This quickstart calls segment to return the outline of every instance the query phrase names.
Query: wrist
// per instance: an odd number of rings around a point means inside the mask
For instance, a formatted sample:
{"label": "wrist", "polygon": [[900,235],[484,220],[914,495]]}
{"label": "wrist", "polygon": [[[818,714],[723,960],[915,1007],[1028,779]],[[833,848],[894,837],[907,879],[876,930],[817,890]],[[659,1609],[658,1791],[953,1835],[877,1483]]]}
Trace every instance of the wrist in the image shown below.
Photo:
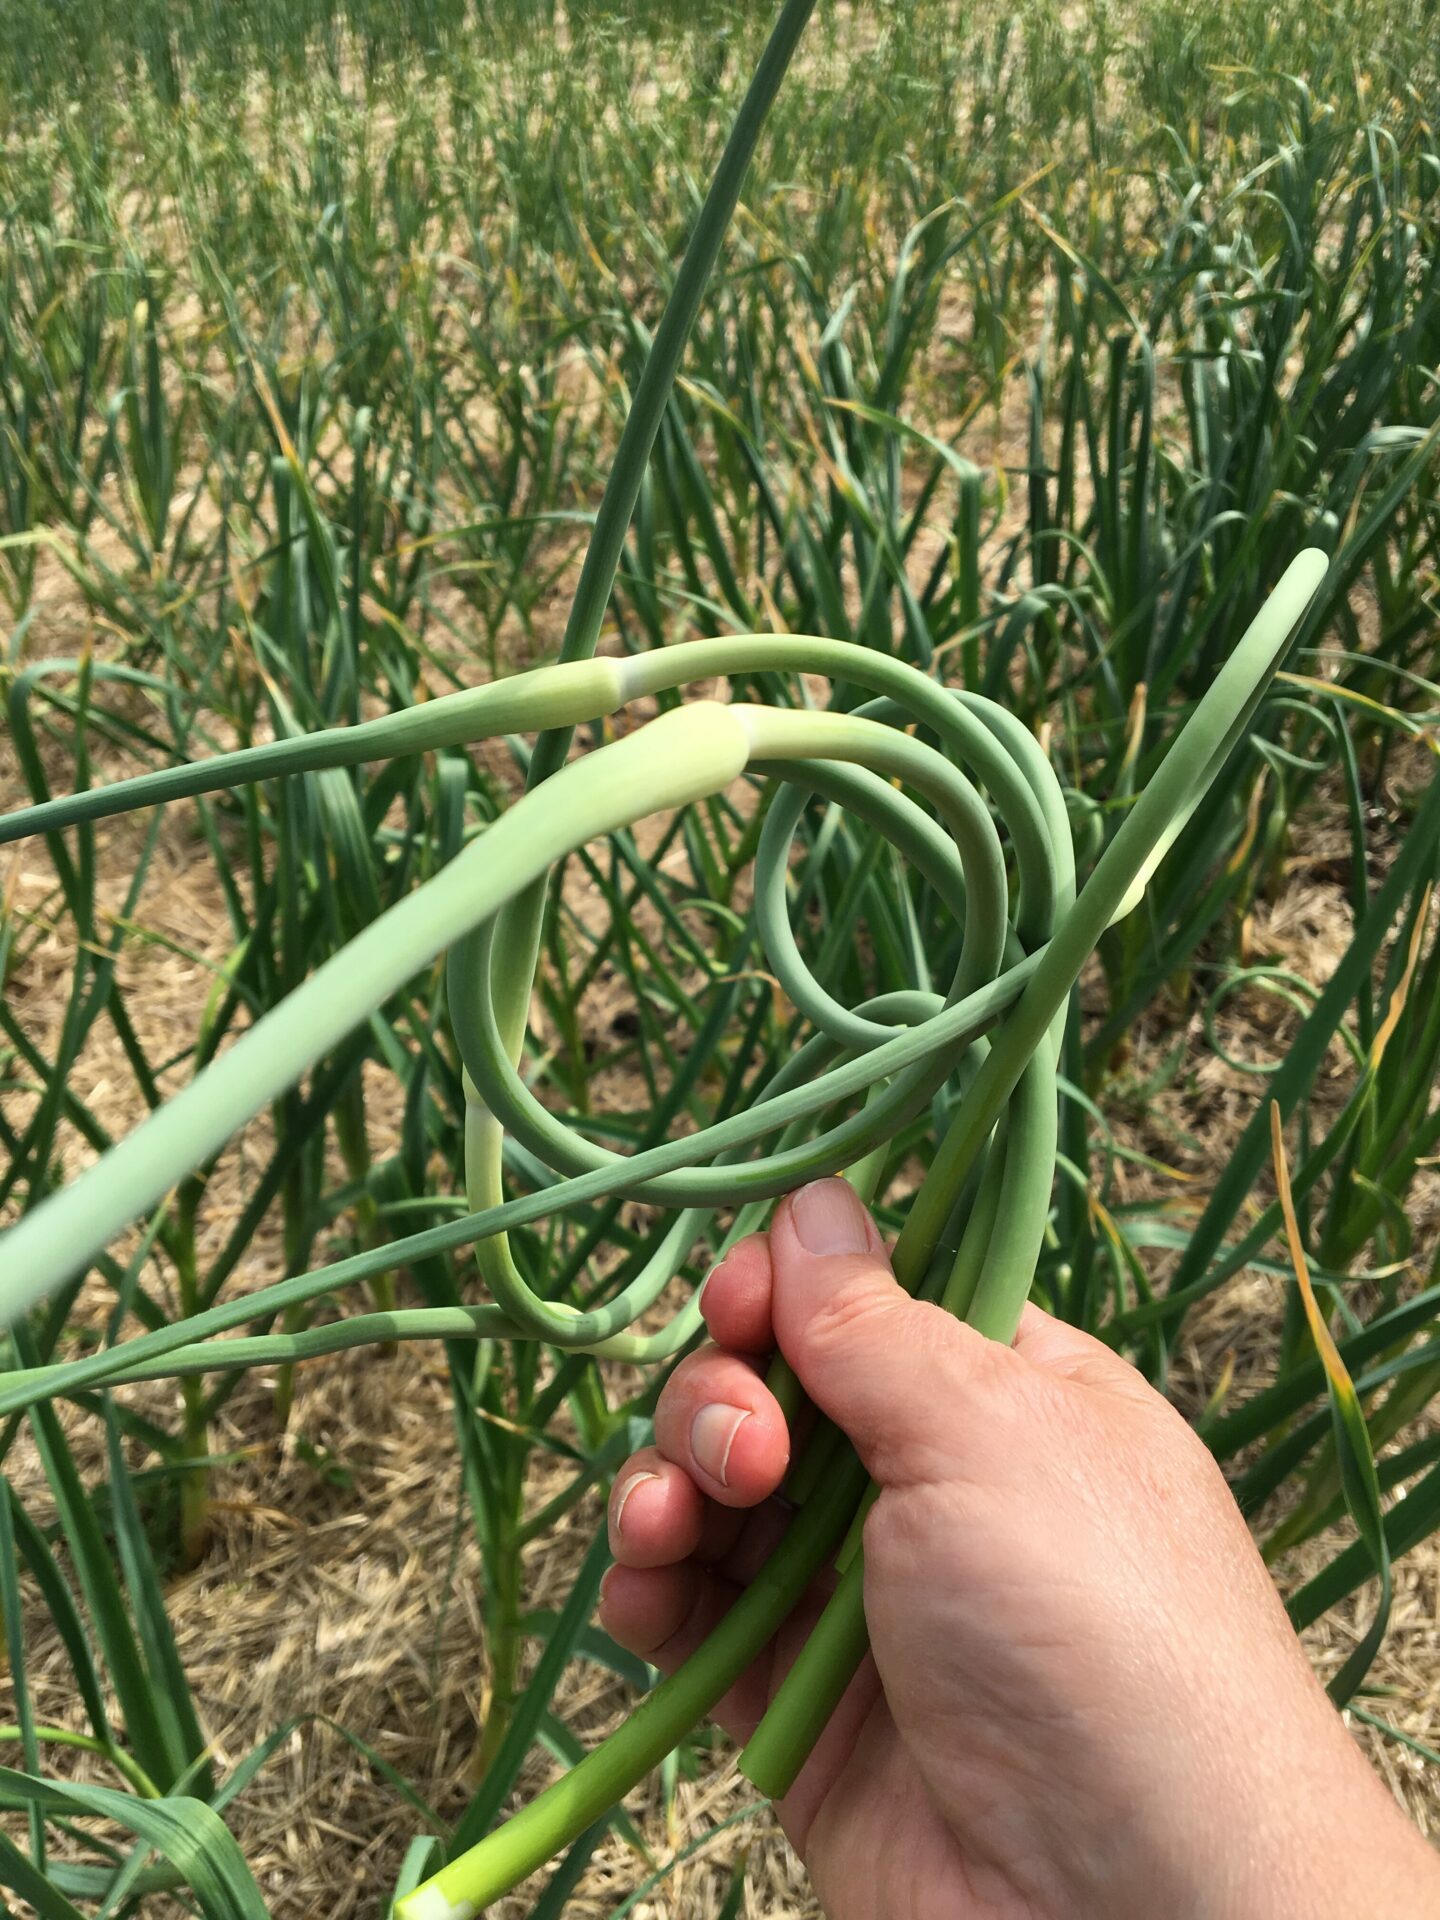
{"label": "wrist", "polygon": [[[1199,1920],[1347,1920],[1358,1914],[1405,1914],[1408,1920],[1440,1920],[1440,1862],[1355,1745],[1335,1711],[1315,1688],[1314,1711],[1292,1728],[1283,1759],[1268,1739],[1246,1740],[1251,1764],[1217,1750],[1211,1776],[1215,1790],[1192,1801],[1182,1844],[1157,1853],[1150,1882],[1133,1911],[1164,1912]],[[1131,1908],[1116,1904],[1093,1906],[1094,1919]]]}

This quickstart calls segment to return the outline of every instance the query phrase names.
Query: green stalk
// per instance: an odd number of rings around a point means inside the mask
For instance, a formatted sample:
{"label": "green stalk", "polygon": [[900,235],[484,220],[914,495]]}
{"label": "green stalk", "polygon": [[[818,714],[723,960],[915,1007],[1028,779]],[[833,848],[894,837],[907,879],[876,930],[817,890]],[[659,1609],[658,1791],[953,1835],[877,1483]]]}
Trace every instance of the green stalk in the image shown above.
{"label": "green stalk", "polygon": [[[1137,905],[1147,879],[1176,838],[1234,744],[1326,570],[1326,556],[1309,550],[1296,558],[1223,667],[1058,928],[1022,998],[998,1034],[910,1209],[894,1252],[895,1275],[912,1291],[928,1267],[948,1210],[1017,1084],[1031,1091],[1016,1105],[1000,1199],[987,1247],[985,1267],[965,1317],[981,1331],[1009,1343],[1028,1296],[1047,1216],[1056,1142],[1054,1051],[1070,990],[1105,927]],[[857,1555],[741,1756],[742,1772],[772,1799],[788,1792],[853,1675],[868,1643],[863,1620],[863,1560]]]}
{"label": "green stalk", "polygon": [[[1024,1072],[1008,1112],[1003,1171],[980,1196],[968,1223],[942,1303],[991,1338],[1010,1342],[1028,1298],[1048,1216],[1058,1125],[1053,1036],[1047,1032]],[[859,1544],[861,1523],[877,1492],[872,1486],[863,1501],[841,1554],[842,1577],[740,1757],[741,1772],[768,1797],[779,1800],[789,1791],[869,1647],[863,1600],[863,1554]],[[913,1292],[924,1270],[916,1274],[913,1259],[901,1281]]]}
{"label": "green stalk", "polygon": [[[696,1134],[667,1140],[622,1162],[405,1237],[376,1254],[360,1254],[201,1311],[192,1321],[164,1326],[82,1359],[0,1374],[0,1416],[111,1380],[166,1377],[168,1357],[186,1355],[186,1370],[207,1371],[234,1365],[271,1363],[279,1336],[207,1347],[198,1343],[259,1318],[372,1277],[389,1259],[398,1264],[424,1261],[548,1216],[556,1210],[634,1188],[649,1176],[696,1165],[715,1154],[743,1146],[866,1089],[873,1080],[912,1066],[941,1046],[958,1046],[982,1033],[1017,996],[1039,957],[1033,955],[1008,975],[892,1041],[805,1084],[774,1090],[764,1101]],[[430,1310],[435,1337],[525,1337],[495,1307]],[[309,1355],[362,1343],[350,1336],[361,1322],[354,1320],[295,1336]],[[398,1339],[429,1337],[415,1312],[369,1317],[371,1332]],[[759,1198],[775,1198],[793,1182],[790,1165],[760,1181],[753,1177],[762,1160],[735,1169]],[[588,1350],[628,1360],[644,1359],[630,1339],[617,1337]],[[822,1158],[820,1167],[832,1172],[837,1164]],[[442,1325],[445,1311],[457,1316]]]}
{"label": "green stalk", "polygon": [[784,1541],[699,1652],[642,1700],[622,1728],[514,1817],[395,1905],[396,1920],[469,1920],[611,1808],[715,1706],[738,1674],[756,1658],[791,1612],[844,1533],[865,1478],[853,1453],[806,1505]]}
{"label": "green stalk", "polygon": [[502,1507],[496,1518],[493,1550],[486,1555],[485,1644],[490,1666],[490,1698],[473,1764],[474,1782],[482,1781],[503,1745],[513,1713],[522,1644],[520,1531],[523,1508],[523,1449],[517,1438],[503,1436],[503,1484],[496,1490]]}
{"label": "green stalk", "polygon": [[[1009,1338],[1023,1306],[1038,1240],[1024,1263],[1024,1234],[1042,1226],[1054,1148],[1053,1052],[1068,995],[1101,931],[1140,900],[1144,885],[1240,736],[1289,638],[1326,568],[1325,556],[1309,551],[1297,558],[1213,682],[1044,951],[1019,1001],[1003,1025],[912,1206],[894,1255],[897,1275],[912,1287],[923,1277],[958,1190],[1032,1058],[1034,1095],[1017,1108],[1016,1168],[1012,1218],[993,1227],[1008,1245],[1003,1282],[978,1288],[972,1312],[990,1336]],[[682,1735],[681,1713],[699,1699],[717,1700],[764,1644],[753,1636],[770,1617],[752,1597],[762,1591],[769,1609],[782,1602],[770,1572],[793,1565],[787,1549],[800,1538],[813,1550],[818,1516],[825,1515],[828,1545],[810,1565],[813,1572],[852,1526],[864,1479],[852,1469],[832,1474],[810,1495],[786,1541],[714,1636],[645,1702],[621,1732],[521,1813],[399,1905],[398,1920],[465,1920],[568,1842],[634,1783]],[[864,1653],[863,1559],[856,1555],[828,1607],[816,1653],[802,1652],[802,1682],[786,1682],[751,1745],[749,1761],[778,1793],[794,1778]],[[794,728],[771,726],[765,739],[787,745]],[[663,1728],[655,1726],[661,1703],[675,1718]],[[803,1581],[788,1595],[791,1608],[803,1590]]]}
{"label": "green stalk", "polygon": [[[377,1204],[369,1185],[372,1163],[366,1120],[363,1073],[358,1069],[345,1083],[332,1110],[337,1142],[349,1182],[360,1190],[355,1205],[357,1236],[363,1249],[372,1250],[381,1244],[386,1234]],[[379,1313],[394,1311],[396,1299],[393,1273],[385,1272],[377,1275],[370,1289],[373,1305]]]}
{"label": "green stalk", "polygon": [[[527,1335],[579,1347],[610,1339],[649,1296],[644,1287],[590,1312],[536,1297],[510,1261],[503,1228],[555,1205],[499,1202],[499,1152],[504,1126],[573,1181],[567,1192],[622,1190],[689,1208],[756,1199],[865,1155],[914,1117],[958,1064],[983,1023],[1014,1000],[958,1109],[896,1246],[897,1273],[919,1286],[971,1170],[1009,1104],[1001,1191],[969,1313],[991,1335],[1007,1338],[1030,1285],[1054,1159],[1054,1050],[1071,987],[1104,928],[1129,909],[1236,742],[1326,562],[1310,553],[1297,560],[1209,689],[1072,905],[1062,799],[1041,753],[1002,709],[950,696],[911,668],[834,643],[755,636],[695,644],[630,661],[565,664],[532,677],[533,712],[597,713],[699,671],[759,671],[777,664],[826,669],[882,689],[885,719],[917,716],[981,773],[1013,835],[1020,869],[1018,919],[1041,944],[1028,956],[1009,933],[1005,868],[986,805],[946,757],[867,713],[690,704],[563,769],[497,820],[439,875],[380,916],[78,1182],[60,1202],[44,1201],[2,1240],[10,1312],[64,1283],[137,1208],[147,1207],[441,950],[451,951],[452,1010],[463,1059],[486,1104],[470,1116],[480,1127],[476,1221],[504,1322]],[[524,968],[496,977],[487,924],[583,840],[717,792],[746,768],[835,785],[946,890],[957,874],[964,891],[964,939],[950,992],[883,995],[851,1017],[807,977],[797,950],[780,959],[821,1030],[785,1064],[755,1111],[626,1160],[561,1128],[515,1073],[524,1013],[512,986]],[[482,1846],[498,1873],[564,1844],[567,1809],[585,1826],[632,1782],[627,1769],[665,1751],[737,1673],[716,1663],[755,1652],[853,1521],[864,1478],[834,1507],[845,1473],[831,1472],[807,1501],[781,1567],[800,1583],[763,1579],[739,1626],[657,1693],[668,1705],[585,1773],[585,1794],[557,1792]],[[864,1644],[858,1555],[803,1670],[816,1680],[776,1776],[797,1766]],[[716,1162],[717,1153],[834,1104],[843,1091],[869,1094],[858,1115],[745,1167]],[[270,1293],[290,1306],[383,1263],[362,1259]],[[947,852],[903,796],[886,797],[897,778],[930,799],[955,845]],[[775,888],[785,857],[785,836],[760,834],[758,887]],[[103,1356],[50,1372],[71,1381],[121,1370],[127,1357]],[[130,1345],[149,1356],[186,1344],[163,1329]],[[968,1274],[986,1219],[981,1210],[961,1246]],[[236,1319],[199,1314],[191,1332],[209,1332]]]}
{"label": "green stalk", "polygon": [[[203,1383],[195,1378],[182,1381],[182,1415],[179,1456],[184,1465],[179,1477],[179,1527],[181,1564],[187,1570],[195,1568],[203,1557],[209,1538],[209,1439]],[[177,1279],[182,1319],[191,1320],[199,1309],[199,1284],[194,1227],[198,1195],[193,1182],[185,1184],[175,1248]]]}
{"label": "green stalk", "polygon": [[[303,1171],[300,1157],[293,1153],[289,1156],[281,1191],[282,1235],[286,1267],[293,1272],[303,1261],[301,1250],[305,1202]],[[294,1386],[294,1363],[287,1362],[278,1369],[274,1400],[275,1428],[282,1433],[287,1430],[293,1408]],[[295,1103],[292,1095],[275,1103],[276,1134],[284,1142]],[[292,1337],[303,1329],[307,1315],[304,1307],[298,1303],[285,1311],[283,1331]]]}
{"label": "green stalk", "polygon": [[[520,806],[503,816],[439,875],[374,921],[68,1190],[41,1203],[0,1241],[5,1256],[0,1310],[6,1325],[84,1268],[94,1250],[169,1191],[178,1174],[219,1149],[238,1126],[295,1083],[302,1073],[412,976],[586,837],[610,831],[653,809],[685,804],[733,778],[745,767],[749,738],[728,709],[696,704],[655,721],[674,742],[673,752],[657,754],[651,727],[558,774],[538,814]],[[604,757],[604,793],[586,770]],[[580,669],[608,679],[611,663],[596,661]]]}
{"label": "green stalk", "polygon": [[[733,125],[656,332],[613,461],[562,640],[560,662],[584,662],[593,656],[650,455],[667,407],[684,351],[734,212],[761,131],[816,0],[785,0]],[[519,895],[503,916],[499,938],[508,963],[496,1006],[501,1033],[523,1028],[533,988],[546,893],[538,882]],[[498,1186],[491,1183],[499,1148],[484,1113],[467,1122],[467,1167],[479,1183],[480,1203],[498,1198]],[[571,739],[571,726],[562,723],[539,738],[527,774],[527,788],[533,791],[563,768]],[[485,1255],[486,1279],[504,1286],[511,1271],[503,1242]]]}

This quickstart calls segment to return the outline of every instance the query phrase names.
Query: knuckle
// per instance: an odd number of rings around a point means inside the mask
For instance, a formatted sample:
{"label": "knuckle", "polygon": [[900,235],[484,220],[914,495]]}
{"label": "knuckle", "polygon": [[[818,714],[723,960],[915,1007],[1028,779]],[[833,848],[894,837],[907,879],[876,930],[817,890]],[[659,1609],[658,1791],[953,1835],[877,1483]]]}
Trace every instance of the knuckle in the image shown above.
{"label": "knuckle", "polygon": [[878,1285],[872,1268],[858,1263],[848,1272],[841,1272],[808,1316],[802,1332],[805,1346],[818,1360],[858,1340],[899,1336],[906,1310],[915,1308],[895,1284]]}

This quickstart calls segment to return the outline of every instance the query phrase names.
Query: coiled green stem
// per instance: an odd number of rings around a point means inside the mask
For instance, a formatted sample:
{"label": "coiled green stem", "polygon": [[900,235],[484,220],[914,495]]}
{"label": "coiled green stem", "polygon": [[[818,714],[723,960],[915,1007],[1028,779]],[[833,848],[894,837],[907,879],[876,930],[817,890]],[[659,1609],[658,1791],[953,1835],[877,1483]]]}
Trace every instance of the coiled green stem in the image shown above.
{"label": "coiled green stem", "polygon": [[[974,1075],[906,1220],[894,1257],[902,1282],[917,1289],[942,1255],[939,1294],[994,1338],[1009,1338],[1033,1277],[1053,1168],[1056,1040],[1069,991],[1105,926],[1139,901],[1146,879],[1233,748],[1326,564],[1321,554],[1298,557],[1211,687],[1077,897],[1062,794],[1040,749],[1005,711],[973,696],[957,697],[905,664],[824,638],[758,635],[695,642],[631,659],[566,663],[455,698],[473,738],[536,719],[595,720],[637,698],[723,675],[815,671],[881,695],[856,713],[695,701],[570,764],[520,800],[435,878],[379,918],[64,1193],[45,1201],[0,1240],[0,1309],[7,1323],[85,1268],[101,1248],[438,954],[449,951],[453,1019],[472,1097],[468,1139],[473,1231],[496,1302],[484,1330],[649,1359],[676,1350],[677,1336],[627,1333],[680,1268],[717,1206],[749,1206],[875,1153],[962,1068]],[[529,1094],[516,1069],[524,1036],[509,957],[496,951],[496,918],[585,840],[715,793],[746,773],[761,780],[769,817],[757,849],[757,922],[769,962],[816,1029],[745,1114],[630,1161],[563,1127]],[[475,1910],[564,1843],[672,1747],[772,1633],[853,1524],[864,1483],[846,1449],[823,1471],[790,1540],[726,1629],[645,1703],[640,1720],[526,1811],[401,1904],[405,1919]],[[958,966],[944,991],[918,989],[847,1010],[809,973],[784,914],[789,843],[806,785],[855,809],[923,873],[964,926]],[[498,1150],[507,1128],[552,1169],[590,1191],[623,1190],[676,1211],[641,1274],[621,1295],[586,1313],[536,1296],[509,1260]],[[793,1776],[863,1650],[863,1562],[857,1557],[746,1757],[750,1771],[777,1793]],[[0,824],[4,838],[115,812],[181,790],[170,772],[33,808]],[[192,1366],[202,1319],[166,1348],[151,1335],[95,1360],[107,1378]],[[185,792],[212,791],[274,766],[246,752],[184,770]],[[454,733],[456,709],[439,700],[395,729],[406,750]],[[960,1219],[956,1202],[991,1143],[1000,1192]],[[353,757],[353,741],[341,730],[305,742],[305,765],[319,768]],[[815,1134],[799,1124],[861,1095],[859,1107]],[[776,1144],[742,1160],[739,1149],[770,1137]],[[1015,871],[1013,919],[1002,828]],[[693,1302],[678,1324],[686,1339],[697,1325]],[[367,733],[366,754],[384,750],[384,731]],[[40,1371],[68,1378],[94,1361]]]}
{"label": "coiled green stem", "polygon": [[[967,1023],[896,1072],[882,1036],[941,1016],[1002,982],[1007,923],[1005,861],[988,805],[951,759],[884,720],[856,714],[695,702],[572,764],[518,802],[436,877],[381,916],[69,1188],[45,1201],[0,1240],[0,1312],[7,1323],[81,1271],[103,1247],[438,954],[449,951],[455,1029],[474,1096],[467,1131],[472,1202],[478,1211],[501,1203],[498,1144],[505,1124],[562,1174],[610,1169],[638,1197],[693,1210],[690,1235],[674,1235],[666,1261],[648,1268],[625,1303],[586,1317],[535,1296],[514,1271],[501,1235],[481,1243],[495,1298],[516,1329],[570,1348],[608,1340],[648,1305],[684,1261],[715,1205],[761,1200],[863,1157],[921,1110],[975,1037]],[[839,1056],[815,1081],[821,1104],[856,1092],[855,1074],[833,1077],[873,1055],[876,1098],[819,1136],[730,1166],[700,1166],[633,1183],[623,1158],[569,1133],[527,1092],[515,1069],[523,1036],[496,993],[512,972],[496,973],[488,930],[502,909],[586,840],[721,790],[749,767],[846,797],[924,867],[965,921],[961,960],[949,990],[887,1005],[862,1034],[808,974],[795,947],[766,956],[824,1020],[801,1064],[808,1072]],[[460,696],[474,738],[516,728],[518,682],[539,719],[597,720],[639,697],[728,673],[819,671],[884,692],[887,715],[930,728],[980,772],[1016,852],[1019,909],[1033,942],[1043,943],[1068,870],[1067,849],[1050,835],[1033,783],[999,742],[1008,716],[973,699],[963,703],[914,669],[848,644],[818,638],[760,635],[685,644],[654,655],[560,665]],[[5,839],[143,805],[154,784],[172,796],[176,781],[168,771],[27,810],[0,823]],[[782,924],[787,840],[768,834],[756,866],[770,934]],[[215,791],[257,771],[249,750],[185,769],[187,792]],[[309,741],[306,762],[315,769],[351,756],[345,728]],[[937,807],[949,835],[889,782],[902,778]],[[455,717],[444,700],[427,708],[434,736],[451,737]],[[1064,820],[1058,786],[1045,766],[1049,818]],[[400,717],[405,751],[421,744],[411,713]],[[796,1082],[793,1067],[762,1098]]]}

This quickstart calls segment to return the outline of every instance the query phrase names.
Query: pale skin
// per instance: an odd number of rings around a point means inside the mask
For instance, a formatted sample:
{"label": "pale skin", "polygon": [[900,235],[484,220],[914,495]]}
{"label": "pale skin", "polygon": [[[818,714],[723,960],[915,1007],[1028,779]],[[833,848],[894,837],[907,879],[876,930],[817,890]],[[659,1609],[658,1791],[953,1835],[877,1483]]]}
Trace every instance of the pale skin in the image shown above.
{"label": "pale skin", "polygon": [[[1317,1682],[1217,1466],[1177,1413],[1132,1368],[1103,1345],[1031,1307],[1011,1349],[993,1343],[898,1288],[875,1224],[842,1181],[823,1181],[780,1203],[769,1231],[741,1242],[707,1281],[703,1307],[713,1342],[677,1368],[656,1409],[655,1443],[617,1475],[608,1513],[615,1566],[602,1587],[601,1622],[616,1640],[670,1671],[700,1642],[783,1530],[787,1510],[775,1497],[791,1454],[785,1419],[762,1381],[766,1356],[779,1348],[815,1404],[848,1432],[881,1492],[865,1526],[865,1607],[873,1651],[778,1814],[831,1920],[1259,1920],[1330,1920],[1369,1914],[1440,1920],[1440,1864],[1355,1747]],[[739,1741],[751,1732],[821,1598],[819,1594],[716,1710],[719,1723]]]}

